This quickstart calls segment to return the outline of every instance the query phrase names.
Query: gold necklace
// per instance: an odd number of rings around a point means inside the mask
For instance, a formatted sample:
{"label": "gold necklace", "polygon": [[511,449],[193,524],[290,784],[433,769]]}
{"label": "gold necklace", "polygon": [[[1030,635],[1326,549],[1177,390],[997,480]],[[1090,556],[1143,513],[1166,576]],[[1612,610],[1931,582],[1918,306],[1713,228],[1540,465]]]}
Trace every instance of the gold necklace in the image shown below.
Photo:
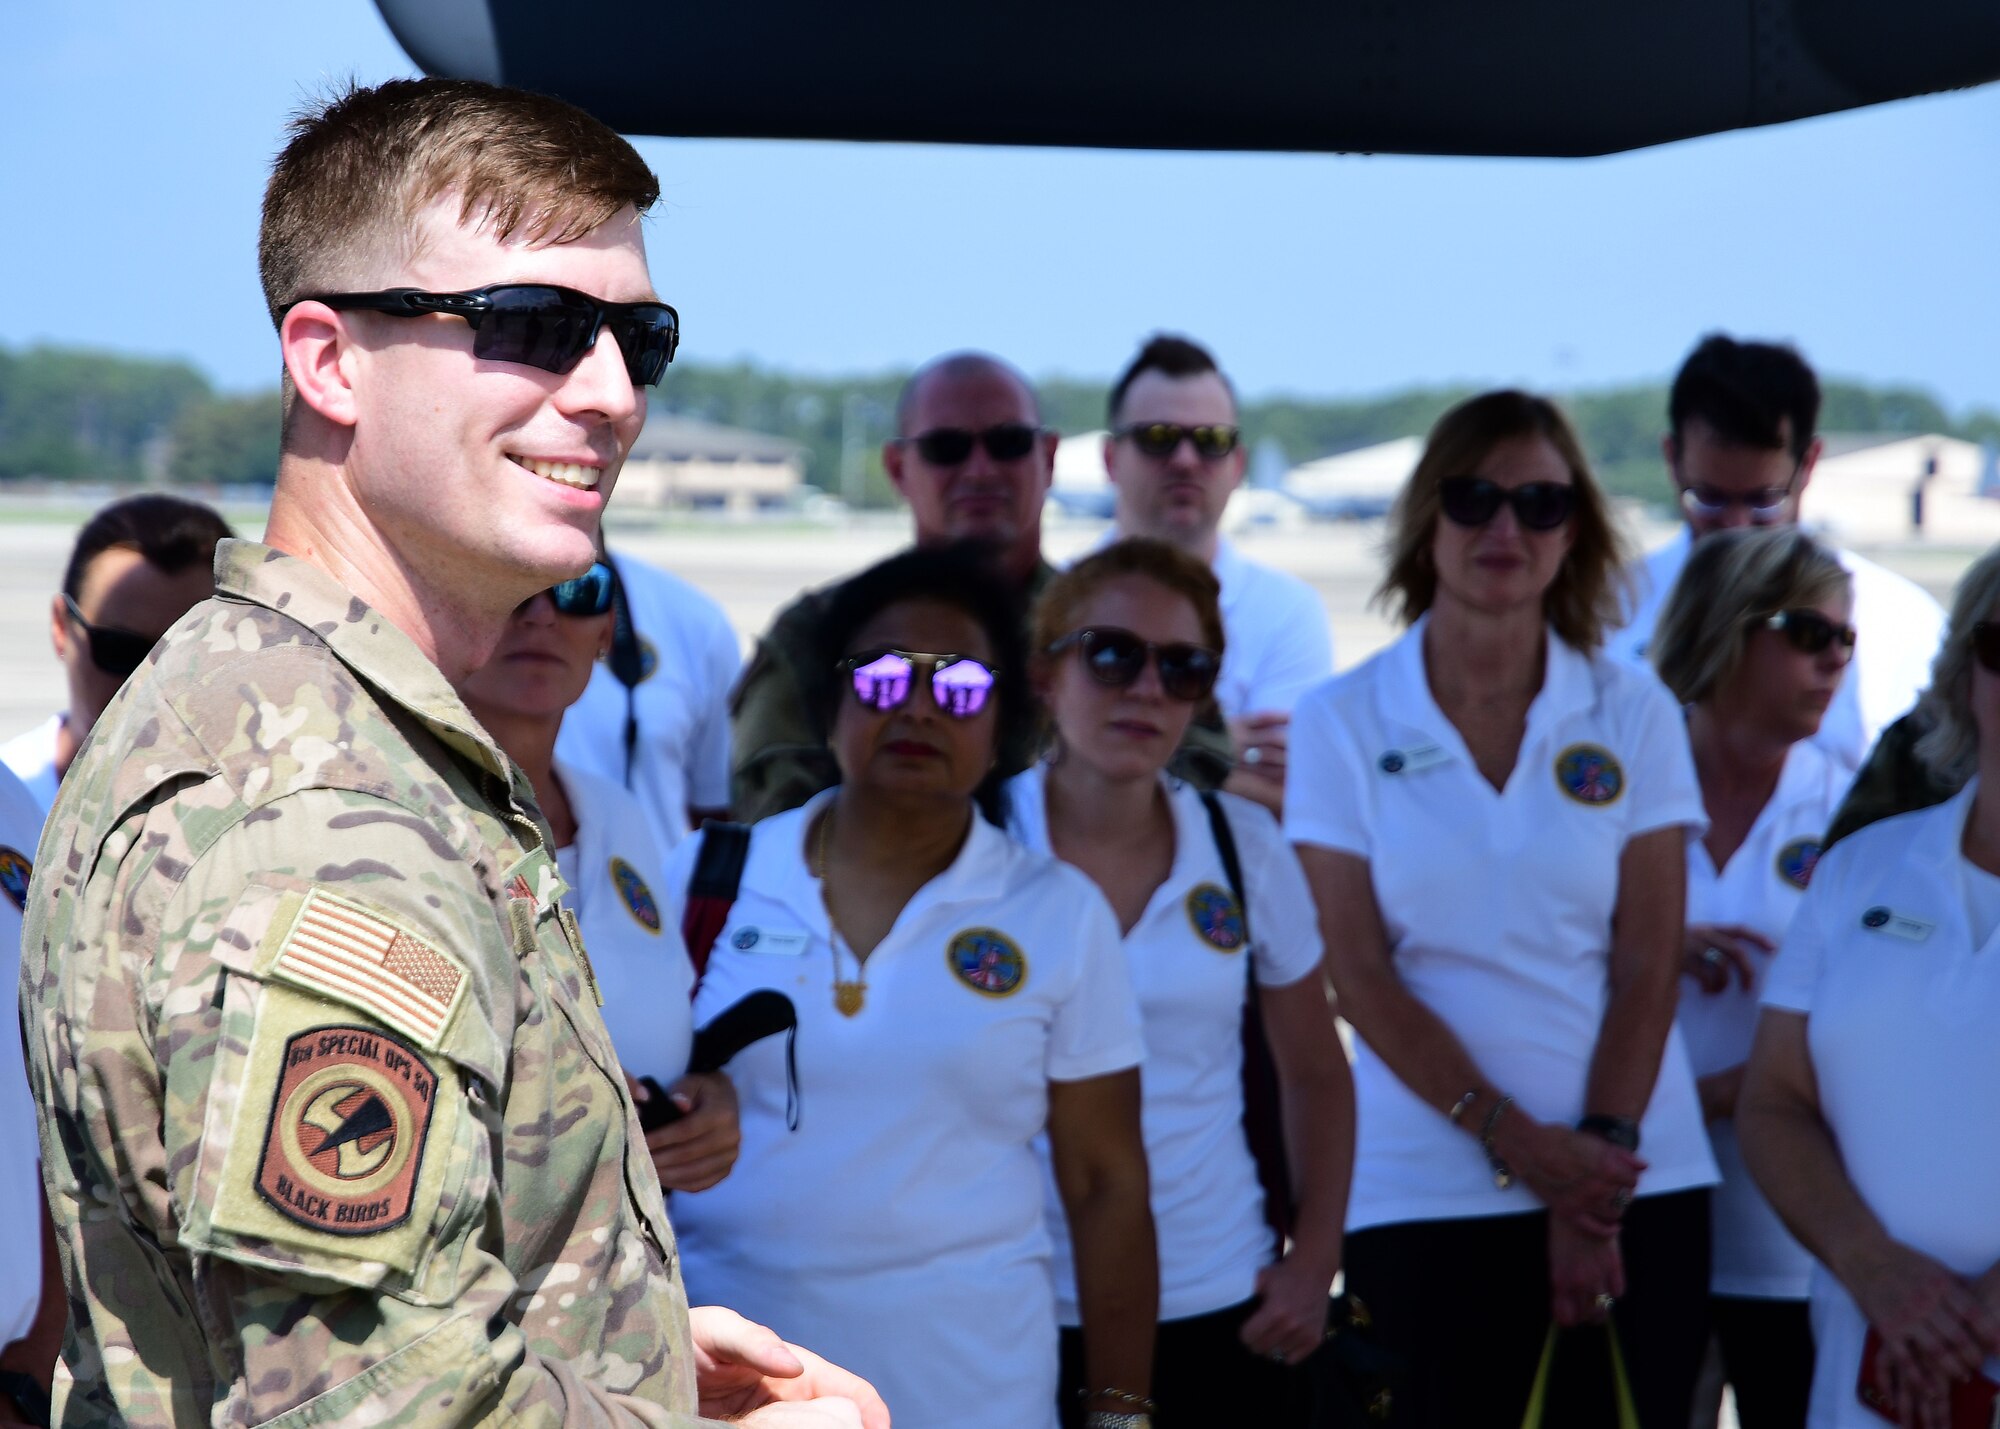
{"label": "gold necklace", "polygon": [[839,974],[842,939],[833,919],[830,903],[827,897],[826,875],[828,864],[828,848],[833,818],[833,803],[821,815],[815,836],[813,854],[809,862],[810,869],[821,882],[822,903],[827,910],[834,970],[833,993],[835,1009],[844,1016],[852,1018],[862,1010],[867,990],[864,961],[856,954],[857,978],[852,981],[842,979]]}

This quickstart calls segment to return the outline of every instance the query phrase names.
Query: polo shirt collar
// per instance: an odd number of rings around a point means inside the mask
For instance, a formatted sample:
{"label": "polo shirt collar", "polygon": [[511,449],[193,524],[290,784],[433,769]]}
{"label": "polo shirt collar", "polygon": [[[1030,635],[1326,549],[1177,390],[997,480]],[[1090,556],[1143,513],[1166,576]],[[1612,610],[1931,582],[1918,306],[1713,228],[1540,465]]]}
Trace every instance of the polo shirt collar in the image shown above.
{"label": "polo shirt collar", "polygon": [[[807,838],[816,817],[839,793],[838,785],[817,794],[802,807],[761,821],[753,841],[742,883],[778,900],[815,930],[830,930],[818,878],[813,875]],[[1004,893],[1014,858],[1030,856],[974,807],[967,836],[951,864],[912,896],[911,904],[932,907],[991,901]]]}
{"label": "polo shirt collar", "polygon": [[256,542],[226,539],[218,544],[215,562],[216,595],[262,606],[312,630],[338,659],[392,703],[410,713],[456,753],[512,786],[516,776],[511,762],[479,724],[440,671],[399,627],[347,590],[329,574],[304,560]]}
{"label": "polo shirt collar", "polygon": [[[1462,737],[1442,711],[1429,685],[1424,664],[1423,643],[1428,626],[1427,612],[1387,651],[1382,710],[1386,717],[1458,754],[1466,753]],[[1552,627],[1545,627],[1546,652],[1543,682],[1529,708],[1520,757],[1524,757],[1564,719],[1591,706],[1596,701],[1596,684],[1589,657],[1566,643]]]}

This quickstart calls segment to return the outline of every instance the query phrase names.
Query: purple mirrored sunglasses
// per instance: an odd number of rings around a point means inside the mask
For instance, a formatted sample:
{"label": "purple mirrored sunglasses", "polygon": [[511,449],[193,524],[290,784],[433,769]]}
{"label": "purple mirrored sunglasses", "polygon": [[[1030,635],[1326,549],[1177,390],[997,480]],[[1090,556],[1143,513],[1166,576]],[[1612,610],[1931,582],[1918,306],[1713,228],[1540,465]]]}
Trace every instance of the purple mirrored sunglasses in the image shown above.
{"label": "purple mirrored sunglasses", "polygon": [[885,714],[903,706],[910,699],[919,665],[928,665],[931,699],[940,712],[954,719],[972,719],[985,708],[998,677],[995,671],[976,659],[956,654],[937,654],[886,649],[860,653],[841,660],[836,668],[848,675],[855,698],[866,708]]}

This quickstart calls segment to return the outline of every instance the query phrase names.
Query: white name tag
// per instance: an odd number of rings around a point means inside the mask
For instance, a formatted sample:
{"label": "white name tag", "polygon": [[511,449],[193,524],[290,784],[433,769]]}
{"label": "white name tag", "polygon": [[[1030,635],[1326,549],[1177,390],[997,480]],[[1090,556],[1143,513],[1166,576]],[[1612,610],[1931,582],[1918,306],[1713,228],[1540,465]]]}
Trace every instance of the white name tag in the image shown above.
{"label": "white name tag", "polygon": [[1907,941],[1922,942],[1930,936],[1936,925],[1932,922],[1899,912],[1879,905],[1868,909],[1861,916],[1862,927]]}
{"label": "white name tag", "polygon": [[1383,773],[1392,775],[1419,772],[1448,761],[1451,756],[1445,748],[1433,742],[1387,750],[1378,761],[1378,767]]}
{"label": "white name tag", "polygon": [[808,936],[803,930],[772,929],[747,926],[738,929],[729,935],[729,944],[738,951],[757,955],[800,956],[806,952]]}

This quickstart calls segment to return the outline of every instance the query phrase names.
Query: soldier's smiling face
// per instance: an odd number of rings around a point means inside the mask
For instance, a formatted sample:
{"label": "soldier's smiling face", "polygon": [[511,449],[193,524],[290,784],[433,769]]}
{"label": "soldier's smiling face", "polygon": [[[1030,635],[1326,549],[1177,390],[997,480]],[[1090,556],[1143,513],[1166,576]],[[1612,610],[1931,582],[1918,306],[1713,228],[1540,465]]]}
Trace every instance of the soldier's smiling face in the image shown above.
{"label": "soldier's smiling face", "polygon": [[[359,504],[404,564],[444,572],[482,603],[507,607],[589,567],[603,504],[645,419],[645,394],[634,387],[617,343],[608,328],[578,365],[566,374],[473,357],[471,326],[453,315],[408,320],[358,311],[342,315],[354,339],[342,356],[353,365],[354,419],[346,467]],[[573,243],[535,246],[516,236],[503,244],[487,228],[459,223],[456,196],[447,195],[423,214],[413,243],[383,284],[454,293],[507,282],[547,282],[620,303],[654,299],[638,215],[629,208]]]}

